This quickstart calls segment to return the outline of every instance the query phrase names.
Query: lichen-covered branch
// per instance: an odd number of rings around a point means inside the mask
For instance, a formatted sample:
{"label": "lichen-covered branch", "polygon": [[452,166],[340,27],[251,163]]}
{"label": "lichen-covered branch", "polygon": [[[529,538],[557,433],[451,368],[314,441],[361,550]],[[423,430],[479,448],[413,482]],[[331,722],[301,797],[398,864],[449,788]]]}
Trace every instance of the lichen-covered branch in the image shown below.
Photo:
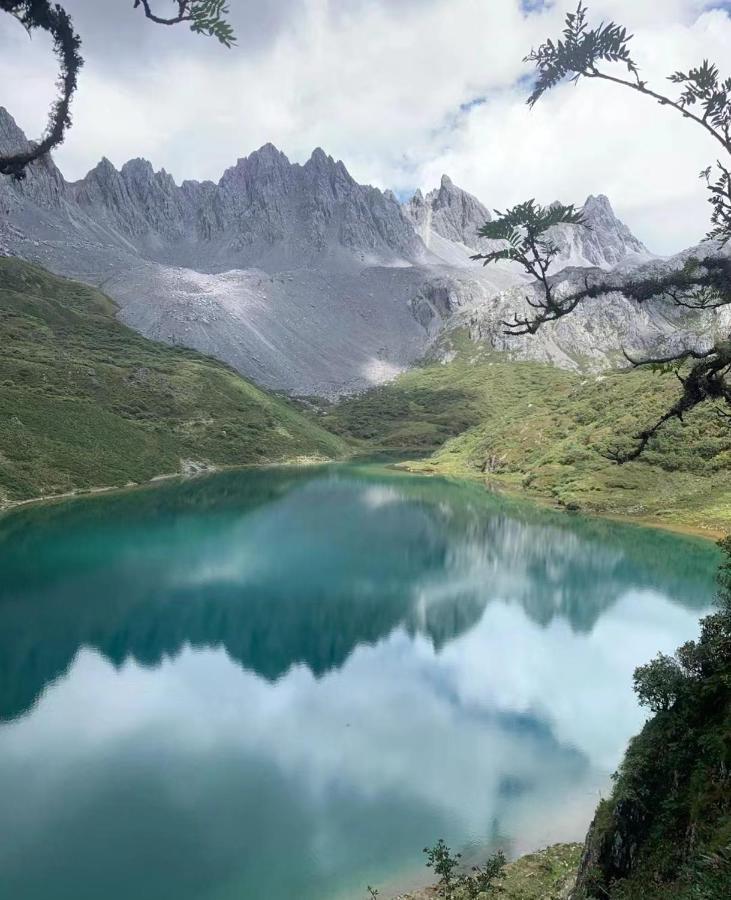
{"label": "lichen-covered branch", "polygon": [[50,3],[46,0],[0,0],[0,10],[10,13],[30,32],[36,29],[46,30],[52,36],[54,52],[59,60],[60,68],[58,83],[59,95],[51,107],[47,129],[42,139],[27,150],[4,156],[0,155],[0,173],[23,179],[27,164],[38,159],[63,141],[66,129],[71,125],[70,103],[77,86],[77,78],[83,62],[80,52],[80,39],[74,30],[70,17],[60,5]]}
{"label": "lichen-covered branch", "polygon": [[[685,351],[672,357],[634,361],[634,365],[649,365],[663,367],[673,364],[678,366],[676,372],[682,386],[682,393],[676,402],[652,424],[634,435],[634,446],[628,449],[613,448],[604,455],[620,464],[636,459],[643,453],[650,441],[669,420],[676,419],[682,422],[685,414],[704,402],[721,400],[731,407],[731,383],[728,378],[731,373],[731,342],[727,341],[704,353]],[[691,357],[699,361],[693,364],[687,374],[681,375],[679,369],[680,364]]]}
{"label": "lichen-covered branch", "polygon": [[[0,175],[7,175],[20,180],[24,178],[27,166],[61,144],[71,123],[70,105],[77,87],[78,75],[83,63],[80,51],[81,40],[74,30],[71,18],[61,5],[44,0],[0,0],[0,12],[6,12],[19,21],[29,34],[38,29],[45,31],[53,38],[53,50],[59,61],[58,96],[51,107],[47,128],[41,139],[25,150],[0,156]],[[174,0],[177,11],[173,17],[161,17],[155,14],[149,0],[134,0],[134,8],[142,8],[146,17],[157,24],[170,25],[187,22],[193,32],[212,36],[229,48],[235,41],[233,30],[226,18],[228,11],[226,0]]]}

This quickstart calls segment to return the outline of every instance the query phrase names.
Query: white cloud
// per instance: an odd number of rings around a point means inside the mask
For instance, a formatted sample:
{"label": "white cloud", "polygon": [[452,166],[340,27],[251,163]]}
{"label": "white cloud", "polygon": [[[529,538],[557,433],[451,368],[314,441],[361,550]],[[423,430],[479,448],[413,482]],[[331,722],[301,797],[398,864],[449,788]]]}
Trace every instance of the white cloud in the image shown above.
{"label": "white cloud", "polygon": [[[515,88],[495,97],[464,118],[444,153],[422,164],[419,182],[424,186],[434,183],[442,171],[448,171],[453,179],[494,206],[504,206],[532,196],[549,203],[554,198],[580,202],[590,193],[607,193],[619,213],[652,250],[668,253],[699,240],[707,230],[708,214],[705,190],[696,174],[717,157],[717,145],[698,128],[646,98],[603,82],[562,85],[529,110]],[[660,85],[667,72],[693,65],[705,55],[723,61],[731,48],[731,17],[719,10],[703,14],[689,27],[674,23],[636,33],[637,55],[645,77]]]}
{"label": "white cloud", "polygon": [[[558,3],[526,16],[519,0],[431,0],[385,3],[378,0],[282,0],[282,14],[266,21],[266,40],[256,44],[256,24],[243,17],[237,26],[245,39],[239,50],[225,51],[180,29],[157,29],[142,20],[118,17],[106,29],[98,20],[98,5],[87,0],[68,0],[82,35],[87,34],[85,67],[74,108],[75,126],[56,158],[68,177],[81,177],[103,153],[117,163],[142,154],[180,178],[218,178],[224,167],[269,140],[296,160],[303,160],[317,144],[344,160],[356,178],[399,190],[432,187],[443,170],[489,205],[499,207],[527,197],[581,201],[589,193],[605,192],[650,249],[668,253],[697,240],[705,230],[708,216],[703,188],[696,173],[715,158],[712,141],[675,115],[623,90],[599,83],[560,87],[530,112],[517,80],[531,71],[521,60],[528,48],[560,29],[565,4]],[[635,31],[636,54],[646,73],[660,83],[667,72],[694,64],[705,55],[722,63],[731,52],[731,15],[721,9],[704,12],[704,0],[595,0],[589,5],[593,17],[618,19]],[[13,95],[0,97],[31,135],[40,132],[52,93],[54,66],[45,41],[36,38],[31,45],[21,30],[5,17],[0,22],[0,85],[13,84]],[[486,103],[460,108],[483,96]]]}

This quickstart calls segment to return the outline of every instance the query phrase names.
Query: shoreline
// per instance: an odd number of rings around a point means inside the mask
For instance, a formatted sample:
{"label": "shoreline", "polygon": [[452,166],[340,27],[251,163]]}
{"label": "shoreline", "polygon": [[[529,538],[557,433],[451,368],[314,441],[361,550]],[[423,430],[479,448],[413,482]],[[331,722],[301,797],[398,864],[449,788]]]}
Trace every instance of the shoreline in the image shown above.
{"label": "shoreline", "polygon": [[489,480],[480,474],[471,472],[449,473],[442,472],[437,467],[412,468],[410,462],[392,464],[391,468],[401,472],[428,477],[438,477],[468,482],[482,486],[485,490],[519,500],[527,501],[558,513],[582,516],[588,518],[612,521],[622,524],[630,524],[707,540],[715,542],[731,533],[731,522],[728,530],[668,521],[647,516],[639,516],[628,513],[601,511],[580,508],[576,510],[569,509],[545,496],[521,489],[505,482],[496,482],[494,478]]}
{"label": "shoreline", "polygon": [[[508,900],[566,900],[575,883],[584,844],[579,842],[567,843],[559,842],[535,851],[525,853],[507,862],[501,882],[502,892],[498,895]],[[438,887],[433,883],[427,885],[396,889],[386,887],[378,896],[386,900],[435,900],[440,896]]]}
{"label": "shoreline", "polygon": [[123,493],[152,487],[158,483],[177,479],[183,481],[230,471],[245,471],[251,469],[261,469],[294,466],[310,466],[335,464],[349,460],[334,460],[323,457],[296,457],[292,459],[277,462],[245,463],[234,465],[208,465],[189,472],[181,471],[159,474],[145,481],[131,482],[124,485],[95,486],[76,489],[56,494],[40,495],[20,500],[0,501],[0,517],[4,514],[25,506],[50,504],[65,500],[76,499],[112,493]]}
{"label": "shoreline", "polygon": [[[378,463],[384,468],[404,474],[429,478],[436,477],[479,485],[488,491],[535,504],[558,513],[581,516],[660,530],[714,542],[726,536],[729,532],[713,527],[709,528],[616,512],[604,512],[580,509],[574,511],[552,501],[547,497],[522,490],[511,485],[488,480],[476,473],[465,472],[457,474],[440,472],[437,468],[414,466],[411,460],[389,463],[385,461]],[[37,506],[82,498],[149,488],[160,482],[175,480],[188,480],[224,472],[296,466],[339,465],[357,462],[359,458],[358,454],[349,457],[334,459],[304,456],[275,462],[249,463],[222,466],[197,464],[190,470],[159,474],[147,480],[123,485],[95,486],[77,489],[56,494],[42,495],[20,500],[0,501],[0,516],[26,506]]]}

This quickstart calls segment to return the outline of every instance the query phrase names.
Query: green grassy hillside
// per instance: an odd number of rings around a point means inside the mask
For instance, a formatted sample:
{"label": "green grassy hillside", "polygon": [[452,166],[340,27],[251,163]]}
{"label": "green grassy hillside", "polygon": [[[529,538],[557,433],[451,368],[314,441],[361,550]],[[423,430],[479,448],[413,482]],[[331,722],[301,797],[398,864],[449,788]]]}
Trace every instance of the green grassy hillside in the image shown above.
{"label": "green grassy hillside", "polygon": [[344,453],[345,445],[288,403],[253,386],[224,365],[193,351],[169,347],[147,340],[115,320],[115,304],[96,290],[61,278],[16,259],[0,259],[0,502],[97,486],[121,485],[180,470],[184,459],[226,465],[286,460],[300,456],[335,456]]}
{"label": "green grassy hillside", "polygon": [[689,415],[685,424],[671,423],[638,462],[617,466],[601,455],[666,409],[679,390],[675,376],[640,371],[604,375],[581,375],[536,363],[511,361],[503,354],[489,353],[458,335],[453,339],[455,355],[450,363],[429,362],[400,376],[395,382],[325,410],[321,421],[332,431],[355,438],[370,447],[428,455],[410,468],[450,475],[482,477],[495,486],[518,490],[572,508],[604,514],[617,514],[717,532],[731,529],[731,429],[709,405]]}

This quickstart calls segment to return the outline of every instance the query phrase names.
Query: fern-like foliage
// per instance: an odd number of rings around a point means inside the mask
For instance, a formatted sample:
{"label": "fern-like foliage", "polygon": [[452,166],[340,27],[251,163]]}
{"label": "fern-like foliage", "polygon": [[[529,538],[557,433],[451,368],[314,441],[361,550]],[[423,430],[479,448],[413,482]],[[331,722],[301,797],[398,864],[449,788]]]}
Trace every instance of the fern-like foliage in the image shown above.
{"label": "fern-like foliage", "polygon": [[717,240],[724,246],[731,238],[731,171],[718,160],[717,165],[717,175],[715,181],[712,179],[710,167],[701,174],[707,184],[710,195],[709,200],[713,208],[711,219],[711,228],[706,237],[710,240]]}
{"label": "fern-like foliage", "polygon": [[[597,78],[617,84],[648,97],[698,125],[731,155],[731,78],[722,79],[717,67],[707,60],[686,72],[677,71],[668,77],[670,82],[681,87],[680,97],[672,98],[651,88],[642,80],[629,48],[632,35],[614,22],[590,28],[586,8],[581,1],[575,12],[567,14],[561,39],[546,41],[524,59],[536,64],[536,81],[527,102],[531,107],[548,91],[566,79],[575,83],[582,78]],[[731,305],[731,271],[728,257],[719,254],[700,260],[689,260],[684,268],[661,277],[614,285],[611,278],[597,281],[585,276],[583,288],[558,296],[545,271],[553,258],[550,244],[533,229],[540,227],[543,211],[529,200],[484,226],[481,235],[502,239],[506,244],[493,252],[476,257],[491,262],[506,258],[519,262],[536,280],[537,296],[525,298],[535,314],[504,323],[511,334],[535,334],[539,328],[572,312],[583,302],[618,288],[639,303],[658,298],[692,310],[711,310]],[[718,401],[731,408],[731,336],[707,350],[684,349],[661,359],[628,359],[634,366],[647,365],[663,371],[675,371],[682,385],[682,396],[655,422],[635,435],[634,447],[607,454],[620,463],[637,458],[667,421],[682,417],[701,403]],[[725,246],[731,239],[731,165],[720,160],[700,173],[707,186],[712,209],[711,226],[706,238]],[[606,72],[602,64],[621,64]]]}
{"label": "fern-like foliage", "polygon": [[717,67],[705,59],[700,66],[685,73],[678,71],[668,77],[672,83],[683,85],[683,91],[677,103],[686,109],[699,103],[703,113],[703,119],[711,124],[728,141],[731,137],[731,77],[721,81]]}
{"label": "fern-like foliage", "polygon": [[598,62],[614,62],[623,63],[631,74],[637,77],[638,67],[630,56],[629,43],[632,38],[625,28],[611,22],[590,30],[587,21],[587,8],[580,2],[575,13],[568,13],[562,38],[555,42],[550,39],[529,54],[524,60],[536,63],[537,77],[534,89],[528,100],[531,107],[549,90],[568,77],[575,83],[583,76],[588,77],[594,76]]}
{"label": "fern-like foliage", "polygon": [[[514,261],[539,284],[539,299],[525,298],[528,305],[539,312],[533,317],[515,317],[513,321],[504,322],[507,332],[514,335],[533,334],[546,322],[555,320],[569,313],[585,294],[571,295],[568,300],[556,297],[554,287],[549,277],[549,270],[560,249],[550,237],[550,229],[562,224],[587,227],[582,210],[570,205],[555,203],[547,207],[541,206],[532,199],[502,212],[495,210],[496,218],[484,224],[477,232],[480,237],[496,242],[497,246],[470,257],[486,265],[503,260]],[[588,283],[584,286],[587,292],[592,293],[594,289]]]}
{"label": "fern-like foliage", "polygon": [[[524,59],[536,63],[536,82],[527,102],[531,107],[549,90],[568,78],[574,83],[583,77],[607,80],[646,95],[660,104],[674,109],[703,128],[731,155],[731,78],[722,79],[717,66],[707,60],[686,72],[677,71],[669,76],[669,81],[682,87],[681,95],[674,99],[652,89],[640,78],[639,68],[631,56],[629,46],[632,37],[625,28],[613,22],[602,23],[596,28],[589,28],[586,6],[580,2],[575,12],[567,14],[562,37],[556,41],[549,39]],[[715,178],[710,167],[700,174],[708,183],[709,201],[712,206],[711,228],[705,237],[726,244],[731,238],[731,170],[718,160]],[[632,77],[628,80],[600,69],[600,63],[621,63]]]}
{"label": "fern-like foliage", "polygon": [[512,260],[521,264],[528,274],[539,277],[546,272],[558,249],[546,234],[553,227],[561,224],[584,225],[583,212],[574,206],[556,203],[545,208],[532,199],[502,212],[495,210],[496,218],[484,224],[478,231],[479,236],[487,239],[504,242],[504,245],[494,250],[473,255],[472,260],[482,260],[484,265],[503,260]]}
{"label": "fern-like foliage", "polygon": [[153,0],[134,0],[134,8],[141,7],[146,17],[157,24],[172,25],[183,23],[188,23],[193,32],[214,37],[221,43],[228,47],[232,46],[236,40],[233,29],[227,18],[229,11],[227,0],[172,0],[176,10],[175,14],[168,17],[158,14],[153,7]]}
{"label": "fern-like foliage", "polygon": [[227,47],[231,47],[236,41],[233,28],[226,17],[230,11],[225,0],[199,0],[199,2],[192,3],[190,8],[191,18],[191,32],[211,36]]}

